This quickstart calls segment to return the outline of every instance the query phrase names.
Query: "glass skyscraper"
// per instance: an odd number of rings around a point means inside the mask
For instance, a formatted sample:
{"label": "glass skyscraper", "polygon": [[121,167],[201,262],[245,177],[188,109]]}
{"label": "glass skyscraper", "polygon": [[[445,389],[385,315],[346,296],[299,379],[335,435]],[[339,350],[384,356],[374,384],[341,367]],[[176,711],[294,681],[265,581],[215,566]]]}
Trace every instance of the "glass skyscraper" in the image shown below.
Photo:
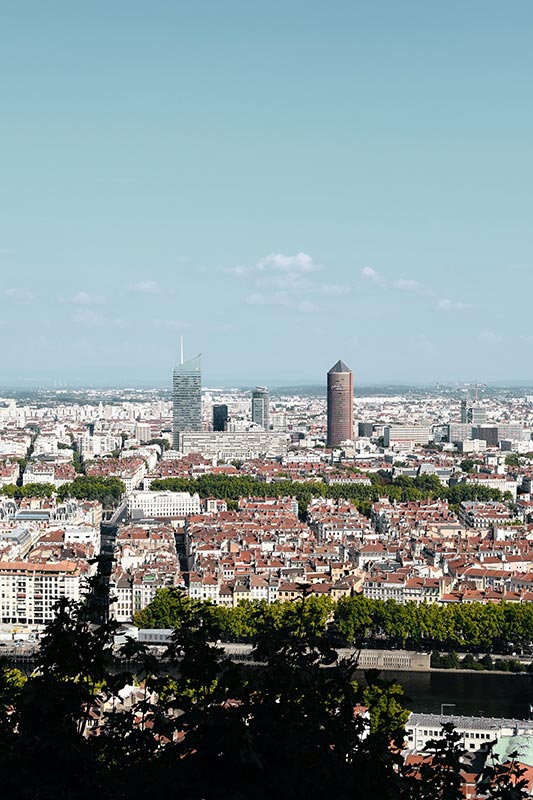
{"label": "glass skyscraper", "polygon": [[173,405],[173,449],[179,449],[179,433],[185,431],[202,431],[201,398],[201,356],[198,355],[181,363],[174,368],[173,375],[172,401]]}
{"label": "glass skyscraper", "polygon": [[266,387],[256,387],[252,393],[252,422],[260,426],[266,430],[269,430],[269,425],[270,421],[269,416],[269,393]]}

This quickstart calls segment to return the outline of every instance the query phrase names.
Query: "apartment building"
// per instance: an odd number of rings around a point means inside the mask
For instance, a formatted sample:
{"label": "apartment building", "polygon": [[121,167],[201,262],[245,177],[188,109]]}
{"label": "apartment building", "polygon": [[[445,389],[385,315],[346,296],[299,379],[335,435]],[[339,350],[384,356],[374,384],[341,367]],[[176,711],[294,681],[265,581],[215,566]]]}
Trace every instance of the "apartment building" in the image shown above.
{"label": "apartment building", "polygon": [[66,483],[73,481],[76,476],[75,469],[71,463],[65,462],[39,461],[35,460],[28,463],[23,475],[23,485],[34,484],[38,483],[42,484],[49,483],[57,488]]}
{"label": "apartment building", "polygon": [[22,561],[0,562],[0,621],[5,624],[30,624],[41,625],[50,622],[54,617],[54,605],[62,596],[78,602],[82,597],[89,569],[87,564],[80,560],[39,563]]}

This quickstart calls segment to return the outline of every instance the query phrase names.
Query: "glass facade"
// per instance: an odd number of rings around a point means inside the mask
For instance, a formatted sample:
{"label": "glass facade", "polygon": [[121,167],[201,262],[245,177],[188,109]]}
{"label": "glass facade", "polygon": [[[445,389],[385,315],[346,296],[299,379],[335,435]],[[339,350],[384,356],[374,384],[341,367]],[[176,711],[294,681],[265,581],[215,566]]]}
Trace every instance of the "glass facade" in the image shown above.
{"label": "glass facade", "polygon": [[228,409],[227,405],[213,405],[213,431],[221,432],[226,430],[226,425],[228,421]]}
{"label": "glass facade", "polygon": [[270,425],[269,414],[269,393],[267,387],[257,387],[252,394],[252,422],[260,426],[266,430],[269,430]]}
{"label": "glass facade", "polygon": [[172,401],[173,405],[173,449],[179,449],[179,433],[183,431],[202,431],[201,394],[201,356],[199,355],[176,366],[173,371]]}

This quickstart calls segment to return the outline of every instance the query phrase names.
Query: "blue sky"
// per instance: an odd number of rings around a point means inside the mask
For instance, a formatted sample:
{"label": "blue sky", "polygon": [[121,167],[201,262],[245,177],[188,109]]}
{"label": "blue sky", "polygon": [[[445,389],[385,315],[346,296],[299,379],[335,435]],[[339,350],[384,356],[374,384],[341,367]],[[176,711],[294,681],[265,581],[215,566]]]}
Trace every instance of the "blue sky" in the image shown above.
{"label": "blue sky", "polygon": [[531,98],[533,10],[532,2],[413,2],[329,0],[240,1],[94,0],[90,2],[22,0],[3,5],[0,29],[0,341],[3,384],[54,381],[101,384],[165,383],[177,354],[182,332],[188,356],[202,351],[205,383],[316,383],[339,357],[354,369],[356,383],[530,380],[532,265],[533,103]]}

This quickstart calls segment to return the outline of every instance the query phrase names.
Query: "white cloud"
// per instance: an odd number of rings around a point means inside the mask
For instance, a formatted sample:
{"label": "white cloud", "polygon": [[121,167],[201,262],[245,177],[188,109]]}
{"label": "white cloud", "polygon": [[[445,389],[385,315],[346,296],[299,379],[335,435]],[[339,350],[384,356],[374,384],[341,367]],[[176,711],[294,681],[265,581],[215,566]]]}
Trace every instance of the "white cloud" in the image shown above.
{"label": "white cloud", "polygon": [[21,302],[30,302],[35,299],[35,295],[28,290],[14,288],[10,287],[0,291],[0,296],[13,300]]}
{"label": "white cloud", "polygon": [[323,267],[315,262],[310,254],[300,252],[294,255],[287,255],[280,253],[270,254],[258,260],[254,265],[226,268],[225,272],[233,275],[238,278],[244,279],[251,284],[251,290],[245,298],[245,302],[250,305],[283,307],[306,313],[310,313],[318,309],[314,301],[317,297],[341,296],[350,292],[350,286],[346,284],[328,283],[318,283],[316,275],[323,271]]}
{"label": "white cloud", "polygon": [[307,273],[322,270],[321,266],[314,263],[312,257],[305,253],[301,252],[293,256],[289,256],[282,254],[271,254],[259,260],[256,265],[256,269],[260,271],[269,269],[287,271],[294,271]]}
{"label": "white cloud", "polygon": [[436,305],[437,310],[444,311],[460,311],[467,310],[471,308],[470,304],[465,303],[461,301],[453,301],[448,298],[443,298],[438,301]]}
{"label": "white cloud", "polygon": [[79,291],[74,294],[72,298],[72,302],[77,305],[84,305],[101,304],[105,303],[105,298],[99,295],[92,295],[84,291]]}
{"label": "white cloud", "polygon": [[189,327],[188,323],[184,321],[177,320],[161,319],[155,319],[153,324],[156,328],[176,331],[180,331],[184,330]]}
{"label": "white cloud", "polygon": [[89,308],[81,307],[74,310],[72,317],[72,319],[75,324],[89,327],[112,327],[125,328],[129,326],[129,323],[125,320],[121,318],[109,318]]}
{"label": "white cloud", "polygon": [[351,291],[351,287],[346,284],[322,284],[317,290],[320,294],[336,296],[347,294]]}
{"label": "white cloud", "polygon": [[360,270],[361,277],[366,280],[382,285],[386,284],[384,277],[372,267],[366,266]]}
{"label": "white cloud", "polygon": [[252,272],[253,268],[242,266],[237,266],[233,267],[228,267],[224,269],[224,272],[238,276],[243,276],[248,274]]}
{"label": "white cloud", "polygon": [[291,299],[286,291],[278,291],[277,292],[269,293],[256,292],[247,296],[246,298],[246,302],[251,305],[269,305],[288,306],[292,304]]}
{"label": "white cloud", "polygon": [[394,287],[399,289],[418,292],[422,288],[419,282],[415,280],[409,279],[399,279],[393,283]]}
{"label": "white cloud", "polygon": [[280,272],[285,273],[302,274],[316,272],[322,270],[321,265],[316,264],[310,255],[302,252],[295,255],[270,254],[262,258],[253,265],[249,266],[239,266],[226,268],[225,272],[240,277],[249,275],[254,276],[260,274]]}
{"label": "white cloud", "polygon": [[297,305],[297,310],[304,313],[311,313],[315,311],[316,310],[316,306],[314,306],[311,302],[307,301],[303,301]]}
{"label": "white cloud", "polygon": [[138,282],[128,287],[128,291],[135,293],[150,294],[159,294],[161,291],[159,284],[155,281],[151,280],[147,280]]}
{"label": "white cloud", "polygon": [[[425,297],[429,297],[436,298],[436,292],[431,288],[426,286],[418,281],[413,279],[403,278],[398,279],[391,282],[384,276],[372,267],[368,266],[360,269],[360,274],[363,280],[376,285],[383,289],[394,291],[408,292]],[[437,300],[436,305],[436,309],[440,311],[463,311],[472,308],[470,304],[460,301],[455,301],[448,298],[442,298]]]}

